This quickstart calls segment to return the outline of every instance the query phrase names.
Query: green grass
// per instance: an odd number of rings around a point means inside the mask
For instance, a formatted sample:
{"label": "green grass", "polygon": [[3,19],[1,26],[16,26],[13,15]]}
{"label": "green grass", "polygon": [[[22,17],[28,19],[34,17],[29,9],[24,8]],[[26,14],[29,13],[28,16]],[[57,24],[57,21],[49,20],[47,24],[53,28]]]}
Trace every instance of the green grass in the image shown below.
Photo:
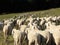
{"label": "green grass", "polygon": [[[4,43],[4,40],[3,33],[4,32],[0,31],[0,45],[6,45],[6,43]],[[13,45],[13,39],[11,35],[10,37],[9,35],[7,44],[9,45]]]}
{"label": "green grass", "polygon": [[40,17],[49,15],[50,17],[50,15],[55,16],[56,14],[56,16],[60,15],[60,8],[57,8],[53,9],[52,7],[52,9],[40,11],[35,11],[22,13],[16,13],[6,14],[0,15],[0,20],[10,18],[16,15],[18,16],[19,15],[23,15],[27,14],[27,15],[31,14],[36,15]]}
{"label": "green grass", "polygon": [[[60,8],[57,8],[53,9],[52,7],[52,9],[40,11],[35,11],[22,13],[16,13],[6,14],[0,15],[0,20],[7,19],[12,17],[16,15],[18,16],[21,15],[25,15],[26,14],[27,15],[32,14],[40,17],[47,16],[47,15],[50,16],[56,16],[60,15]],[[3,41],[4,40],[3,35],[4,34],[0,31],[1,32],[0,35],[0,45],[2,45],[2,43],[5,45]],[[7,45],[13,45],[13,40],[12,36],[8,36],[10,37],[8,38],[9,44]]]}

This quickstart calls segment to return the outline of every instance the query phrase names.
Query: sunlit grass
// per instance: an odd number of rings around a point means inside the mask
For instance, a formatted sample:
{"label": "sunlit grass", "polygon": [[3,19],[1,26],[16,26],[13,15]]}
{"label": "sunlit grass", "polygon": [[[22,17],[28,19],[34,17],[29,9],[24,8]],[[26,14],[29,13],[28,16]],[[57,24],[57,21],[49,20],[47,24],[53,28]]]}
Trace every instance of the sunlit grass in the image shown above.
{"label": "sunlit grass", "polygon": [[32,15],[36,15],[40,17],[49,15],[50,17],[51,15],[53,16],[57,15],[56,16],[60,15],[60,8],[57,8],[53,9],[52,7],[52,9],[40,11],[35,11],[22,13],[14,13],[8,14],[4,14],[0,16],[0,20],[10,18],[16,15],[18,16],[19,15],[26,15],[27,13],[27,15],[31,14]]}

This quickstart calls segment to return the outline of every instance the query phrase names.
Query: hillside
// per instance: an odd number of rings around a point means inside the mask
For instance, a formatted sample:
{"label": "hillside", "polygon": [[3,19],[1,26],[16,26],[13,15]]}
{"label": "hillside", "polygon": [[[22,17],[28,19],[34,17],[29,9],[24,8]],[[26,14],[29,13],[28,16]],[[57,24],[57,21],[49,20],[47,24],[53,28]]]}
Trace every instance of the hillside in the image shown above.
{"label": "hillside", "polygon": [[39,11],[35,11],[29,12],[17,13],[5,14],[1,14],[0,16],[0,20],[10,18],[16,15],[18,16],[21,15],[27,15],[31,14],[39,16],[40,17],[49,15],[47,16],[52,16],[50,15],[55,16],[56,14],[56,16],[60,15],[60,8],[57,8],[53,9],[52,7],[52,9]]}

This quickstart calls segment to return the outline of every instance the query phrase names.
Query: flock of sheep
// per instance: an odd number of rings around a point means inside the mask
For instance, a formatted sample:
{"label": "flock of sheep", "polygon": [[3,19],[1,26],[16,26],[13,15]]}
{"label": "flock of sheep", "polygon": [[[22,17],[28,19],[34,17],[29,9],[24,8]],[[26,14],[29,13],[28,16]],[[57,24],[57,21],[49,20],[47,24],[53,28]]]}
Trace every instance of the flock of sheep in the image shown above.
{"label": "flock of sheep", "polygon": [[28,16],[17,16],[19,17],[15,16],[14,18],[7,19],[3,21],[4,26],[3,27],[4,41],[7,41],[8,36],[11,35],[12,35],[12,36],[14,40],[14,45],[24,45],[23,42],[27,43],[25,44],[28,45],[60,45],[60,16],[56,16],[52,17],[54,16],[44,17],[38,18],[40,17],[35,17],[32,15],[30,16],[26,17]]}

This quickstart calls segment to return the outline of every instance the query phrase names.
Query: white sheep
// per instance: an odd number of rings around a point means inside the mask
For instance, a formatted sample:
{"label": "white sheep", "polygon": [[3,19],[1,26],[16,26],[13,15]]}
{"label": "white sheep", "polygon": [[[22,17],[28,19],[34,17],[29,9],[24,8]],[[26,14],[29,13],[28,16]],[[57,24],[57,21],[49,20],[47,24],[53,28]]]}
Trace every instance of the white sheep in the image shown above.
{"label": "white sheep", "polygon": [[[51,34],[47,31],[42,31],[38,30],[36,26],[35,25],[30,28],[33,28],[29,31],[28,29],[28,37],[30,41],[30,39],[33,40],[34,36],[32,39],[32,35],[35,34],[36,36],[36,33],[40,35],[42,35],[42,41],[44,41],[40,44],[48,44],[48,41],[50,44],[51,40]],[[30,33],[30,34],[29,35],[29,33]],[[30,38],[30,36],[31,36],[31,37]],[[41,40],[40,39],[40,41],[41,41]]]}
{"label": "white sheep", "polygon": [[20,27],[20,31],[24,32],[27,27],[27,25],[21,25]]}
{"label": "white sheep", "polygon": [[15,29],[12,30],[12,34],[14,41],[14,45],[23,45],[23,41],[27,38],[27,35],[23,32],[19,30]]}
{"label": "white sheep", "polygon": [[7,25],[4,25],[3,30],[5,40],[7,40],[7,37],[11,34],[12,28],[11,24],[8,23]]}
{"label": "white sheep", "polygon": [[34,32],[33,34],[33,31],[30,31],[28,34],[28,39],[29,43],[27,44],[32,45],[33,42],[33,45],[34,45],[34,41],[35,43],[35,45],[40,45],[41,43],[41,36],[37,33]]}
{"label": "white sheep", "polygon": [[[59,33],[60,35],[60,29],[58,27],[60,27],[59,25],[57,28],[57,26],[51,24],[51,22],[45,24],[47,24],[47,30],[45,31],[48,31],[52,34],[53,38],[51,39],[57,44],[55,45],[60,45],[60,38]],[[53,39],[54,39],[55,40],[53,40]]]}

